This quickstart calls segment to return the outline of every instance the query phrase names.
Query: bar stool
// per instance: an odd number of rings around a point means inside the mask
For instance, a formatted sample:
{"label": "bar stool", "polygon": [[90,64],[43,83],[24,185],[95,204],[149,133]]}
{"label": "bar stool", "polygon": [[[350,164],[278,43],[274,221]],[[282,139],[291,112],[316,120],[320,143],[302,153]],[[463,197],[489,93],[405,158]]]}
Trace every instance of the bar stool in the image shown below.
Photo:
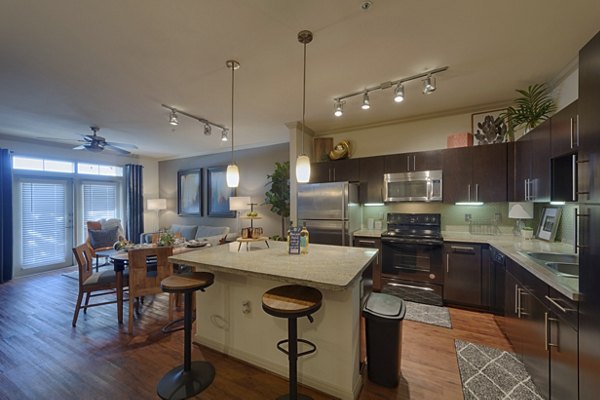
{"label": "bar stool", "polygon": [[[297,361],[298,357],[314,353],[317,346],[305,339],[299,339],[297,336],[297,319],[306,316],[312,324],[313,320],[311,314],[319,310],[322,304],[322,295],[319,290],[309,287],[297,285],[286,285],[273,288],[264,293],[262,299],[262,308],[268,314],[276,317],[288,319],[288,339],[281,340],[277,344],[277,348],[284,353],[288,355],[289,365],[289,393],[278,398],[282,400],[286,399],[295,400],[299,399],[304,400],[310,400],[310,397],[303,395],[298,395],[297,388]],[[298,342],[308,345],[310,349],[298,354]],[[289,348],[286,350],[281,346],[287,342]]]}
{"label": "bar stool", "polygon": [[214,274],[206,272],[190,272],[171,276],[161,280],[161,287],[163,291],[169,293],[184,293],[184,364],[174,368],[164,375],[157,386],[157,393],[161,399],[185,399],[193,396],[205,390],[214,380],[215,372],[213,365],[206,361],[191,361],[192,305],[192,294],[198,290],[202,291],[214,283]]}

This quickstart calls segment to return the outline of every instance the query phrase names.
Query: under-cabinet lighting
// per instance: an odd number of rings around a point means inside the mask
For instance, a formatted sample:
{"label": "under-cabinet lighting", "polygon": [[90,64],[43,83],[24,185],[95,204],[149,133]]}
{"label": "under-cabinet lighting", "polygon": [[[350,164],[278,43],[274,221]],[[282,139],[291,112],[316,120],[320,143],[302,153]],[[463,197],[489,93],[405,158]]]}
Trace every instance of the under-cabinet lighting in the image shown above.
{"label": "under-cabinet lighting", "polygon": [[481,202],[456,202],[455,205],[462,206],[481,206],[485,203]]}
{"label": "under-cabinet lighting", "polygon": [[367,207],[382,206],[384,206],[384,203],[364,203],[363,205]]}
{"label": "under-cabinet lighting", "polygon": [[552,201],[551,200],[550,205],[565,205],[565,201]]}

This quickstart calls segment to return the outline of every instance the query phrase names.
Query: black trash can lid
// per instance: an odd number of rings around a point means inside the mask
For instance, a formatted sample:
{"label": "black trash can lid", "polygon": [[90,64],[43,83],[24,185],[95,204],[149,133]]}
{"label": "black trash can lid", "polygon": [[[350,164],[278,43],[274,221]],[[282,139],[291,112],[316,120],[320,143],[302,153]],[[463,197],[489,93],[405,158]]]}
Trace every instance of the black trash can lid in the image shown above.
{"label": "black trash can lid", "polygon": [[386,319],[403,319],[405,314],[405,308],[404,301],[396,296],[380,293],[371,293],[366,302],[364,307],[364,311],[369,314]]}

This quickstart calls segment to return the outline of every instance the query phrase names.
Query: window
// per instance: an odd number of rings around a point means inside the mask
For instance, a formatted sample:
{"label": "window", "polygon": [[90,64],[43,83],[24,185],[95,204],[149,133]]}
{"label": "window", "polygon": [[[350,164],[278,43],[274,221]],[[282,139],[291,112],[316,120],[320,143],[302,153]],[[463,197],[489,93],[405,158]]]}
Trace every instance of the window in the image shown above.
{"label": "window", "polygon": [[77,168],[77,173],[80,174],[96,175],[105,176],[123,176],[123,168],[115,166],[103,165],[84,163],[78,163]]}
{"label": "window", "polygon": [[21,157],[15,156],[13,159],[13,168],[15,169],[39,171],[53,172],[68,173],[74,173],[74,163],[66,161],[49,160],[25,157]]}
{"label": "window", "polygon": [[82,231],[87,238],[87,230],[86,221],[96,221],[102,219],[120,218],[119,184],[115,182],[85,182],[81,184],[82,202]]}
{"label": "window", "polygon": [[70,265],[70,258],[69,248],[71,244],[68,233],[69,207],[69,195],[68,183],[64,181],[53,181],[31,180],[18,180],[18,206],[20,210],[19,216],[20,220],[18,233],[20,237],[19,262],[21,268],[26,269],[51,265]]}

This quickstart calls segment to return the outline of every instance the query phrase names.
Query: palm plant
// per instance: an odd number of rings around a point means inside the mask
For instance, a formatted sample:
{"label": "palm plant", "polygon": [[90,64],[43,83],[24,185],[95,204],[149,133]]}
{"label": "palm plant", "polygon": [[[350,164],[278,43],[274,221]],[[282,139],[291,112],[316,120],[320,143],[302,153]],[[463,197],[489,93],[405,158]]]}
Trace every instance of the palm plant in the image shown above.
{"label": "palm plant", "polygon": [[285,238],[285,219],[290,216],[290,162],[288,161],[282,163],[276,162],[276,166],[273,174],[267,175],[268,180],[267,185],[271,185],[270,190],[265,193],[266,198],[264,203],[271,205],[271,211],[281,216],[281,238]]}
{"label": "palm plant", "polygon": [[549,118],[552,113],[556,110],[556,105],[553,100],[549,95],[549,90],[545,84],[529,85],[526,90],[520,89],[515,90],[522,96],[514,100],[515,106],[511,106],[501,115],[505,120],[509,129],[508,135],[514,134],[514,130],[523,126],[527,132]]}

